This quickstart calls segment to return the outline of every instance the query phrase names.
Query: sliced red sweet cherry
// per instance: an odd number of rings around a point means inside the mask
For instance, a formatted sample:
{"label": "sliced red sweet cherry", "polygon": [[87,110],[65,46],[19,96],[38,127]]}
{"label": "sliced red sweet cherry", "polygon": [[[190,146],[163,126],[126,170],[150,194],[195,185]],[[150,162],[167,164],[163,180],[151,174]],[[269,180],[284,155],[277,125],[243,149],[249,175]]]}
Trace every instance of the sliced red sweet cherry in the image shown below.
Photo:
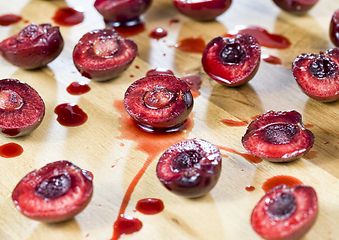
{"label": "sliced red sweet cherry", "polygon": [[339,9],[335,11],[334,12],[331,19],[329,31],[329,35],[332,42],[336,47],[339,47]]}
{"label": "sliced red sweet cherry", "polygon": [[177,10],[183,14],[193,19],[200,21],[206,21],[215,19],[218,16],[222,14],[228,10],[231,5],[232,1],[233,0],[202,0],[198,1],[184,0],[172,0]]}
{"label": "sliced red sweet cherry", "polygon": [[289,13],[296,15],[303,15],[307,13],[310,9],[314,7],[314,5],[319,1],[317,0],[273,0],[274,3],[283,10]]}
{"label": "sliced red sweet cherry", "polygon": [[137,123],[142,128],[147,131],[175,131],[185,122],[193,107],[193,97],[187,84],[182,80],[172,75],[162,74],[156,74],[147,76],[136,81],[130,85],[125,94],[124,103],[125,108],[128,113]]}
{"label": "sliced red sweet cherry", "polygon": [[220,176],[222,163],[221,164],[222,158],[219,149],[211,143],[201,139],[190,139],[174,144],[164,152],[160,158],[156,168],[157,177],[166,188],[175,194],[186,197],[191,198],[199,197],[204,195],[211,191],[217,183]]}
{"label": "sliced red sweet cherry", "polygon": [[249,34],[239,34],[235,38],[225,37],[217,37],[208,43],[202,55],[202,63],[204,70],[212,79],[229,86],[237,86],[245,84],[253,78],[259,67],[261,51],[260,45],[256,38]]}
{"label": "sliced red sweet cherry", "polygon": [[272,162],[288,162],[297,159],[306,153],[313,146],[314,140],[314,136],[312,132],[304,127],[301,114],[294,110],[292,111],[270,111],[261,115],[250,123],[245,134],[242,138],[242,143],[246,150],[247,150],[254,155]]}
{"label": "sliced red sweet cherry", "polygon": [[35,170],[27,174],[18,184],[15,188],[12,194],[12,198],[17,210],[27,217],[36,220],[46,222],[59,222],[69,220],[79,213],[87,206],[91,199],[93,191],[93,186],[92,182],[93,176],[91,172],[81,169],[68,161],[58,161],[47,164],[39,170]]}
{"label": "sliced red sweet cherry", "polygon": [[312,54],[314,53],[306,54],[300,54],[293,62],[292,67],[292,71],[295,79],[304,93],[310,97],[317,100],[325,102],[331,102],[339,99],[339,48],[334,48],[324,52],[320,52],[320,54]]}
{"label": "sliced red sweet cherry", "polygon": [[127,25],[129,26],[134,23],[135,24],[140,21],[139,17],[151,6],[152,0],[113,0],[115,1],[109,0],[95,0],[94,6],[98,12],[102,15],[105,21],[106,22],[115,27],[122,25]]}
{"label": "sliced red sweet cherry", "polygon": [[121,37],[114,29],[97,29],[99,30],[94,30],[87,33],[82,37],[76,45],[73,51],[73,58],[74,64],[77,69],[83,76],[95,81],[105,81],[117,77],[129,67],[137,55],[138,49],[133,40]]}
{"label": "sliced red sweet cherry", "polygon": [[22,136],[28,134],[37,128],[41,123],[44,117],[45,113],[45,106],[44,102],[40,96],[37,91],[27,84],[16,79],[2,79],[0,82],[0,129],[2,133],[9,137],[17,137]]}
{"label": "sliced red sweet cherry", "polygon": [[64,45],[64,41],[61,35],[58,27],[52,27],[51,24],[42,24],[40,25],[30,24],[19,32],[19,33],[11,37],[4,40],[0,43],[0,53],[3,57],[5,59],[12,64],[21,68],[28,69],[34,69],[39,68],[45,66],[59,56],[62,50]]}
{"label": "sliced red sweet cherry", "polygon": [[280,185],[267,192],[254,208],[251,217],[251,224],[253,228],[263,239],[270,240],[297,240],[302,238],[312,227],[316,220],[318,212],[318,204],[317,195],[315,191],[312,187],[304,185],[298,185],[293,188],[288,187],[285,185]]}

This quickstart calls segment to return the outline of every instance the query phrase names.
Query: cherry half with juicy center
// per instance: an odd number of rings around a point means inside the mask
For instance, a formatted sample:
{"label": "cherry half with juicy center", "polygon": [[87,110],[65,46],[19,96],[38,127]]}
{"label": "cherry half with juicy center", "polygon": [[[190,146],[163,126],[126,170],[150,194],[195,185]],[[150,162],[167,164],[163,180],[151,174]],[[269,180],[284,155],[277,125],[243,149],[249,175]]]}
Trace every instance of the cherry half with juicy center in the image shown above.
{"label": "cherry half with juicy center", "polygon": [[12,64],[21,68],[28,69],[36,69],[45,66],[59,56],[62,50],[64,45],[64,41],[59,30],[58,26],[52,28],[51,24],[43,24],[39,25],[31,24],[22,29],[18,34],[4,40],[0,44],[0,53],[2,57]]}
{"label": "cherry half with juicy center", "polygon": [[292,65],[292,71],[295,79],[298,84],[303,92],[310,97],[317,100],[324,102],[329,102],[336,101],[339,97],[339,48],[333,48],[319,54],[310,53],[309,55],[304,53],[295,58]]}
{"label": "cherry half with juicy center", "polygon": [[176,131],[185,121],[189,115],[193,107],[193,97],[187,84],[182,80],[172,75],[158,74],[153,74],[140,79],[131,84],[125,93],[124,102],[125,109],[141,128],[149,132],[160,131]]}
{"label": "cherry half with juicy center", "polygon": [[213,79],[228,86],[237,86],[245,84],[253,78],[259,68],[261,51],[260,45],[256,38],[249,34],[238,34],[234,37],[217,37],[208,43],[202,55],[202,64],[205,72]]}
{"label": "cherry half with juicy center", "polygon": [[312,227],[316,220],[318,212],[318,204],[317,195],[315,191],[312,187],[304,185],[298,185],[292,188],[285,185],[278,185],[265,194],[254,208],[251,217],[251,224],[253,228],[263,239],[272,240],[297,240],[302,238],[309,230]]}
{"label": "cherry half with juicy center", "polygon": [[161,156],[158,162],[156,169],[157,176],[161,183],[170,191],[178,195],[190,198],[194,198],[202,196],[208,193],[217,184],[221,171],[221,164],[222,158],[219,149],[211,143],[201,139],[190,139],[175,144],[166,150]]}
{"label": "cherry half with juicy center", "polygon": [[2,133],[9,137],[17,137],[22,136],[28,134],[37,128],[41,123],[44,117],[45,113],[45,105],[43,101],[38,92],[26,83],[20,81],[16,79],[2,79],[0,82],[0,128]]}
{"label": "cherry half with juicy center", "polygon": [[64,160],[50,163],[38,170],[35,170],[27,174],[17,185],[13,191],[12,196],[13,201],[17,209],[25,216],[32,219],[44,222],[59,222],[69,220],[78,214],[87,206],[91,199],[93,191],[93,185],[92,181],[93,177],[92,173],[86,170],[81,169],[70,162]]}
{"label": "cherry half with juicy center", "polygon": [[288,162],[296,159],[308,152],[313,145],[314,141],[314,134],[303,126],[301,118],[301,114],[294,110],[292,111],[270,111],[259,116],[250,123],[245,134],[242,138],[242,143],[246,150],[255,156],[265,159],[272,162]]}
{"label": "cherry half with juicy center", "polygon": [[113,29],[98,29],[86,33],[77,43],[73,51],[73,61],[76,68],[83,76],[95,81],[105,81],[117,77],[122,73],[130,66],[137,54],[138,50],[137,45],[130,39],[123,38]]}

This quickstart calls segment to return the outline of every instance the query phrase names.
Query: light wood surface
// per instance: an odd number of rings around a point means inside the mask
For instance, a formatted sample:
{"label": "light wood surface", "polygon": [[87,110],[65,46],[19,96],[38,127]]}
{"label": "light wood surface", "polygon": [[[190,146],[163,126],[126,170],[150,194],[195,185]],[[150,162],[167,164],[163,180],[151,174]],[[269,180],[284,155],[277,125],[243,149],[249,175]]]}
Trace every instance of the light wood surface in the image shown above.
{"label": "light wood surface", "polygon": [[[113,106],[113,101],[122,99],[125,91],[132,82],[144,76],[148,70],[158,67],[169,68],[179,77],[188,74],[200,74],[203,78],[200,96],[196,98],[192,116],[194,126],[187,138],[202,138],[215,144],[235,149],[240,152],[246,152],[241,143],[241,138],[247,127],[229,127],[221,123],[221,119],[245,120],[269,110],[298,110],[303,116],[303,123],[315,126],[309,129],[315,134],[315,143],[310,153],[303,158],[287,164],[275,164],[264,161],[258,164],[251,164],[239,155],[224,152],[222,174],[217,186],[208,194],[202,198],[191,200],[174,195],[162,187],[155,174],[157,159],[153,161],[137,185],[126,210],[126,216],[132,216],[142,220],[143,226],[139,232],[122,237],[122,239],[216,239],[261,239],[251,228],[250,217],[253,207],[264,194],[261,186],[266,179],[281,174],[293,176],[314,187],[318,195],[320,212],[315,225],[303,239],[338,239],[339,233],[339,102],[323,103],[310,99],[301,92],[291,73],[291,64],[295,57],[301,53],[319,52],[333,47],[328,35],[329,22],[332,14],[339,6],[339,0],[321,0],[306,16],[298,17],[282,12],[271,0],[234,0],[228,11],[214,21],[204,23],[191,20],[176,11],[170,0],[155,0],[143,18],[146,30],[132,38],[139,47],[139,54],[129,69],[119,77],[110,81],[97,83],[80,76],[72,62],[72,50],[81,36],[91,30],[105,27],[103,20],[93,6],[94,1],[72,0],[65,1],[21,0],[9,1],[1,0],[0,14],[17,13],[30,22],[39,23],[52,22],[51,18],[58,6],[83,7],[85,18],[84,23],[71,27],[60,27],[66,46],[60,56],[46,67],[38,70],[28,71],[17,68],[0,57],[0,78],[16,78],[29,84],[39,92],[46,104],[46,115],[40,127],[27,137],[13,138],[0,137],[0,143],[16,142],[24,148],[24,154],[15,158],[0,158],[0,240],[52,240],[81,239],[106,240],[112,238],[113,228],[126,189],[147,158],[147,154],[137,150],[135,141],[119,139],[120,114]],[[201,64],[201,55],[185,53],[173,47],[179,40],[188,37],[201,37],[207,42],[240,24],[260,26],[273,33],[281,34],[290,39],[292,46],[285,50],[262,48],[262,53],[277,56],[282,59],[283,65],[273,65],[262,61],[256,76],[247,85],[236,88],[229,88],[213,81],[204,73]],[[49,162],[66,159],[83,168],[90,170],[94,175],[94,196],[86,209],[72,220],[57,224],[47,224],[27,219],[16,210],[11,199],[11,192],[22,177],[34,169],[40,168]],[[76,102],[90,117],[84,125],[73,128],[62,127],[56,120],[54,109],[59,103]],[[133,211],[138,200],[149,197],[162,199],[166,209],[158,215],[149,216]],[[73,81],[87,82],[92,90],[80,96],[73,96],[67,93],[66,88]],[[27,23],[22,21],[14,25],[0,28],[0,41],[20,31]],[[168,36],[158,41],[147,36],[156,26],[168,30]],[[248,185],[255,186],[255,191],[249,192],[244,189]],[[178,23],[168,24],[172,18],[180,19]]]}

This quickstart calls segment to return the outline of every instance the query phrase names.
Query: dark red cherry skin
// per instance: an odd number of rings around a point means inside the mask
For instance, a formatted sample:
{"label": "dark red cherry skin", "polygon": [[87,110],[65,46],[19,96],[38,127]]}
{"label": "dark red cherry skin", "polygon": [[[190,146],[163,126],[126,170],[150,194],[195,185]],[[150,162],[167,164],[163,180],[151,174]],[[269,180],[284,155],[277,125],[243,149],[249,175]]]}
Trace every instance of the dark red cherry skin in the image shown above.
{"label": "dark red cherry skin", "polygon": [[307,13],[310,9],[314,7],[314,5],[319,1],[317,0],[273,0],[274,3],[283,10],[289,13],[296,15],[303,15]]}
{"label": "dark red cherry skin", "polygon": [[166,150],[161,156],[157,164],[156,169],[157,176],[161,183],[170,191],[175,194],[189,198],[201,197],[211,191],[217,183],[222,169],[222,158],[219,149],[211,143],[201,139],[190,139],[175,144]]}
{"label": "dark red cherry skin", "polygon": [[312,187],[304,185],[298,185],[293,188],[288,187],[285,185],[279,185],[266,193],[254,208],[251,217],[251,224],[255,232],[257,232],[263,239],[270,240],[299,240],[309,231],[316,221],[318,213],[318,204],[317,195],[315,191]]}
{"label": "dark red cherry skin", "polygon": [[43,24],[39,25],[31,24],[22,29],[18,34],[4,40],[0,44],[0,53],[2,57],[12,64],[21,68],[26,69],[36,69],[45,66],[59,56],[62,50],[64,45],[64,41],[60,33],[58,26],[52,28],[51,24]]}
{"label": "dark red cherry skin", "polygon": [[83,76],[95,81],[105,81],[117,77],[129,67],[137,55],[138,49],[133,40],[121,37],[114,29],[97,29],[99,30],[94,30],[87,33],[78,41],[73,51],[73,61],[76,68]]}
{"label": "dark red cherry skin", "polygon": [[214,20],[214,19],[228,10],[231,5],[232,1],[233,0],[205,0],[201,1],[181,0],[172,0],[177,10],[183,14],[195,20],[201,21],[205,21]]}
{"label": "dark red cherry skin", "polygon": [[115,26],[124,25],[128,22],[132,23],[133,22],[139,22],[139,16],[143,14],[150,6],[153,0],[95,0],[94,6],[97,10],[103,17],[106,22],[115,23]]}
{"label": "dark red cherry skin", "polygon": [[78,214],[87,206],[91,199],[93,191],[93,185],[92,181],[93,177],[92,173],[86,170],[81,169],[68,161],[57,161],[48,164],[41,168],[28,173],[17,185],[13,191],[12,195],[12,199],[18,211],[27,217],[36,220],[44,222],[60,222],[68,220],[72,218]]}
{"label": "dark red cherry skin", "polygon": [[312,132],[304,127],[301,114],[293,110],[291,111],[270,111],[259,116],[250,123],[245,134],[242,138],[242,143],[246,150],[255,156],[265,159],[272,162],[290,162],[300,157],[309,151],[314,142],[314,136]]}
{"label": "dark red cherry skin", "polygon": [[245,84],[253,78],[259,68],[261,51],[260,45],[256,38],[249,34],[239,34],[235,38],[225,37],[217,37],[208,43],[202,55],[202,64],[205,72],[213,79],[228,86],[239,86]]}
{"label": "dark red cherry skin", "polygon": [[45,113],[45,105],[43,100],[36,90],[27,84],[16,79],[2,79],[0,82],[0,127],[1,133],[8,137],[17,137],[29,134],[38,127],[41,123],[44,117]]}
{"label": "dark red cherry skin", "polygon": [[339,97],[339,48],[334,48],[321,53],[317,54],[312,53],[308,54],[303,53],[296,57],[292,64],[292,71],[295,79],[299,85],[301,89],[305,94],[314,99],[325,102],[329,102],[336,101]]}
{"label": "dark red cherry skin", "polygon": [[174,131],[185,122],[193,107],[193,97],[187,84],[182,80],[172,75],[162,74],[156,74],[147,76],[136,81],[130,85],[125,93],[124,102],[125,109],[128,113],[136,122],[142,128],[147,131]]}
{"label": "dark red cherry skin", "polygon": [[333,44],[337,47],[339,47],[339,9],[333,13],[330,24],[329,33],[330,38]]}

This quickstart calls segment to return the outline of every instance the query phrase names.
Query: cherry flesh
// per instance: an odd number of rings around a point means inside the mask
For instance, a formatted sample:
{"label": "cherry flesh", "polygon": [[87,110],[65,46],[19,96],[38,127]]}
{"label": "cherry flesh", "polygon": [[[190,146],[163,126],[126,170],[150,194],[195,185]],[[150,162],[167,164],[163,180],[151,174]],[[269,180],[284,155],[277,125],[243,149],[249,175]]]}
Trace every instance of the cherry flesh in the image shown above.
{"label": "cherry flesh", "polygon": [[11,37],[4,40],[0,43],[0,53],[2,57],[12,64],[21,68],[26,69],[36,69],[45,66],[59,56],[62,50],[64,45],[64,41],[61,35],[58,27],[52,27],[51,24],[42,24],[40,25],[30,24],[19,32],[19,33]]}
{"label": "cherry flesh", "polygon": [[249,34],[239,34],[235,38],[225,37],[217,37],[208,43],[202,55],[202,63],[204,70],[212,79],[229,86],[237,86],[245,84],[253,78],[259,67],[261,51],[260,45],[256,38]]}
{"label": "cherry flesh", "polygon": [[339,99],[339,48],[334,48],[324,52],[320,52],[320,54],[313,54],[315,53],[306,54],[304,53],[295,58],[292,65],[292,71],[295,79],[304,93],[310,97],[317,100],[325,102],[331,102]]}
{"label": "cherry flesh", "polygon": [[212,20],[214,19],[228,10],[231,5],[232,1],[233,0],[204,0],[200,1],[182,0],[172,0],[177,10],[183,14],[193,19],[200,21],[205,21]]}
{"label": "cherry flesh", "polygon": [[37,91],[27,84],[20,81],[16,79],[2,79],[0,82],[0,128],[2,133],[9,137],[15,137],[22,136],[28,134],[37,128],[41,123],[44,117],[45,113],[45,106],[44,102],[40,96]]}
{"label": "cherry flesh", "polygon": [[95,0],[94,6],[97,10],[103,17],[106,22],[115,27],[118,27],[122,25],[128,25],[128,26],[139,23],[140,21],[139,17],[151,6],[152,0]]}
{"label": "cherry flesh", "polygon": [[259,116],[250,123],[245,134],[242,138],[242,143],[246,150],[255,156],[265,159],[272,162],[288,162],[294,160],[308,152],[313,145],[314,141],[314,134],[303,126],[301,114],[294,110],[292,111],[270,111]]}
{"label": "cherry flesh", "polygon": [[221,171],[221,165],[222,158],[219,149],[211,143],[201,139],[190,139],[174,144],[164,152],[160,158],[156,168],[157,177],[168,190],[178,195],[190,198],[194,198],[202,196],[208,193],[217,184]]}
{"label": "cherry flesh", "polygon": [[330,24],[329,32],[330,38],[333,44],[337,47],[339,47],[339,9],[333,13]]}
{"label": "cherry flesh", "polygon": [[93,186],[92,182],[93,176],[91,172],[81,169],[68,161],[55,161],[57,162],[50,163],[38,170],[35,170],[27,174],[16,186],[12,194],[12,199],[17,209],[28,218],[44,222],[59,222],[69,220],[79,213],[87,206],[91,199],[93,191]]}
{"label": "cherry flesh", "polygon": [[314,5],[319,1],[317,0],[273,0],[274,3],[283,10],[289,13],[296,15],[303,15],[307,13],[310,9],[314,7]]}
{"label": "cherry flesh", "polygon": [[99,30],[94,30],[87,33],[82,37],[76,45],[73,51],[73,61],[76,68],[83,76],[95,81],[105,81],[117,77],[129,67],[137,55],[138,49],[136,44],[130,39],[123,38],[113,29],[97,29]]}
{"label": "cherry flesh", "polygon": [[154,131],[175,131],[183,124],[189,115],[193,107],[193,97],[187,84],[182,80],[172,75],[162,74],[156,74],[147,76],[136,81],[130,85],[125,94],[124,101],[124,105],[126,110],[129,114],[137,123],[140,127],[147,131],[153,132]]}
{"label": "cherry flesh", "polygon": [[292,188],[285,185],[279,185],[266,193],[254,208],[251,217],[251,224],[253,228],[263,239],[272,240],[297,240],[302,238],[309,230],[312,227],[316,220],[318,212],[318,204],[317,195],[315,191],[312,187],[304,185],[298,185]]}

